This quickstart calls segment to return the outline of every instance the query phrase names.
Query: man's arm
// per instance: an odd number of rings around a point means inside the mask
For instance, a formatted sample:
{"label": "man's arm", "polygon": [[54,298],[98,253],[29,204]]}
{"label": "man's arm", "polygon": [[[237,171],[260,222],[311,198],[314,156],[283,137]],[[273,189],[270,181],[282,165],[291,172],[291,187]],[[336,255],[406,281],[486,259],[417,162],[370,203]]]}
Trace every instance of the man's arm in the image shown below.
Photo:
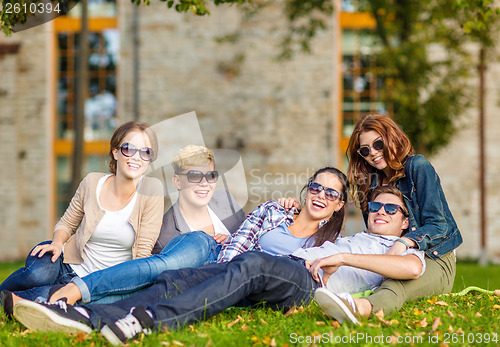
{"label": "man's arm", "polygon": [[323,282],[326,283],[331,275],[337,271],[340,266],[350,266],[374,272],[386,277],[396,279],[415,279],[421,276],[423,266],[422,261],[415,254],[402,255],[368,255],[360,254],[340,253],[329,257],[317,259],[313,261],[306,261],[306,265],[314,280],[319,281],[318,271],[320,268],[324,271]]}

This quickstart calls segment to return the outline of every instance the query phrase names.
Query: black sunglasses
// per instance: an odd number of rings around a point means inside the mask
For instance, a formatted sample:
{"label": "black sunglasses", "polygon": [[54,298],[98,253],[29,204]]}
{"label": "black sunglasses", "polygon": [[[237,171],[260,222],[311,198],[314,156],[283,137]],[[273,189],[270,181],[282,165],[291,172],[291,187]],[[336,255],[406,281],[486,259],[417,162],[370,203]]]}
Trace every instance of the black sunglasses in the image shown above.
{"label": "black sunglasses", "polygon": [[190,170],[186,173],[177,173],[177,175],[185,175],[187,176],[187,180],[192,183],[199,183],[205,178],[208,183],[213,183],[217,182],[219,175],[218,171],[209,171],[205,174],[204,175],[201,171],[195,170]]}
{"label": "black sunglasses", "polygon": [[135,155],[138,150],[139,152],[140,158],[145,161],[150,161],[153,159],[154,155],[154,151],[152,148],[148,147],[144,147],[140,149],[136,148],[133,144],[129,143],[124,143],[120,146],[120,150],[122,154],[126,157],[131,157]]}
{"label": "black sunglasses", "polygon": [[332,188],[327,188],[318,183],[314,182],[310,182],[308,186],[308,191],[312,194],[316,195],[320,193],[320,192],[324,190],[325,192],[325,196],[328,200],[333,201],[337,200],[341,195],[341,193],[336,190]]}
{"label": "black sunglasses", "polygon": [[395,214],[400,210],[405,217],[409,215],[403,209],[400,205],[389,203],[384,204],[379,202],[377,202],[371,201],[373,202],[368,202],[368,211],[374,213],[374,212],[378,212],[382,206],[383,206],[386,213],[390,215],[394,215]]}
{"label": "black sunglasses", "polygon": [[378,151],[383,149],[384,147],[384,143],[382,139],[377,139],[379,140],[374,141],[372,145],[365,145],[360,147],[357,151],[359,154],[360,155],[365,158],[366,157],[370,154],[372,148]]}

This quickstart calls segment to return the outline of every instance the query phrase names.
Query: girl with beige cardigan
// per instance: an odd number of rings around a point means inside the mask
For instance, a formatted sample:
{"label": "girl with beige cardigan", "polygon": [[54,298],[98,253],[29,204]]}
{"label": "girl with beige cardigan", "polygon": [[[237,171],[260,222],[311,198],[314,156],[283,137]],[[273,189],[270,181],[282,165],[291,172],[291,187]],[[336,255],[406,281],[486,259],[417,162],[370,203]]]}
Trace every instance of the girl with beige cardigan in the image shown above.
{"label": "girl with beige cardigan", "polygon": [[160,230],[163,213],[163,185],[158,179],[143,176],[150,162],[157,158],[158,147],[155,134],[147,124],[133,121],[124,124],[116,129],[110,141],[110,174],[100,173],[90,173],[83,179],[63,216],[55,226],[52,241],[46,241],[35,246],[26,259],[25,267],[18,269],[0,285],[4,310],[10,306],[8,301],[13,299],[9,291],[23,298],[34,300],[39,297],[47,298],[49,289],[55,284],[66,284],[75,276],[83,276],[128,260],[150,256]]}

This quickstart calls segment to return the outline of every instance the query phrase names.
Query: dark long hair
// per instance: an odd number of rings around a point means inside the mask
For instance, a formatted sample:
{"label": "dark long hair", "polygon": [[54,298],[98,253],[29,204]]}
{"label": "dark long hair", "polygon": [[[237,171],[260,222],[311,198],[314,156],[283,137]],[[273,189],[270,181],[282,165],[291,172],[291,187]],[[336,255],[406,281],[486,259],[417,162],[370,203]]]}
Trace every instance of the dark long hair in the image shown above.
{"label": "dark long hair", "polygon": [[405,173],[404,165],[408,155],[413,154],[413,149],[407,136],[390,117],[376,114],[372,114],[364,117],[357,123],[350,138],[346,153],[347,158],[349,162],[347,173],[348,179],[351,186],[351,195],[354,201],[358,202],[363,212],[366,212],[368,201],[368,193],[374,176],[379,176],[378,183],[381,184],[382,178],[386,176],[384,172],[378,170],[372,166],[362,157],[356,152],[360,147],[359,137],[363,132],[376,131],[382,138],[384,143],[383,152],[384,158],[391,170],[389,177],[386,177],[388,184],[392,184]]}
{"label": "dark long hair", "polygon": [[310,243],[310,240],[314,239],[315,241],[313,246],[320,246],[326,241],[334,242],[336,240],[342,229],[344,222],[346,204],[348,195],[349,185],[346,175],[341,171],[333,167],[325,167],[316,171],[301,190],[301,197],[304,191],[307,191],[308,185],[316,179],[319,174],[326,172],[333,174],[339,179],[342,184],[342,191],[339,200],[344,202],[344,204],[340,210],[333,213],[328,222],[321,226],[318,230],[306,243],[306,244]]}

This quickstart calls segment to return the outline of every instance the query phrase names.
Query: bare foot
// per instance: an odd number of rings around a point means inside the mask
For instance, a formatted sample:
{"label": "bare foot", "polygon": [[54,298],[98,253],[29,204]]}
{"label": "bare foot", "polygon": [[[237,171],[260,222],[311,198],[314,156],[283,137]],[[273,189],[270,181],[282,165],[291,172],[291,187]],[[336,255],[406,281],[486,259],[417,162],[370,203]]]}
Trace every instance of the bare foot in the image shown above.
{"label": "bare foot", "polygon": [[372,304],[367,299],[363,298],[355,298],[354,300],[359,314],[363,317],[369,317],[371,313],[372,309]]}
{"label": "bare foot", "polygon": [[74,305],[77,301],[81,299],[81,294],[79,288],[73,283],[69,283],[55,292],[49,299],[51,303],[63,298],[67,298],[67,303],[71,305]]}

